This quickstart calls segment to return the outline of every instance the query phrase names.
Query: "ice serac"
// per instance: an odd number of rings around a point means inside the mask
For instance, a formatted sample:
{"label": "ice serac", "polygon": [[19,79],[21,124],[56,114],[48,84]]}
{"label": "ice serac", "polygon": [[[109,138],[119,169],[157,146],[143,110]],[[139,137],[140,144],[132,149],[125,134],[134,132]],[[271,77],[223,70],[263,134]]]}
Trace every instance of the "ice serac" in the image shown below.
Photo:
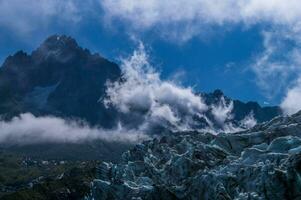
{"label": "ice serac", "polygon": [[275,200],[292,199],[301,199],[301,112],[289,117],[278,117],[268,122],[260,124],[249,130],[232,134],[224,134],[214,135],[206,133],[188,132],[177,135],[165,136],[160,139],[156,139],[137,145],[132,149],[123,154],[123,160],[122,164],[102,163],[98,169],[98,179],[93,181],[92,186],[91,199],[142,199],[146,200],[157,199],[190,199],[209,199],[216,199],[220,200],[233,199],[241,200],[248,199],[254,200],[271,199]]}
{"label": "ice serac", "polygon": [[106,127],[111,127],[115,117],[112,109],[106,109],[99,100],[105,93],[107,80],[114,81],[119,79],[121,72],[118,65],[109,61],[98,54],[93,54],[88,50],[80,47],[74,39],[68,36],[62,35],[53,35],[48,38],[34,51],[30,54],[20,51],[6,59],[3,65],[0,69],[0,114],[8,119],[21,113],[30,112],[37,116],[44,115],[52,115],[67,118],[78,118],[86,121],[93,125],[97,124]]}

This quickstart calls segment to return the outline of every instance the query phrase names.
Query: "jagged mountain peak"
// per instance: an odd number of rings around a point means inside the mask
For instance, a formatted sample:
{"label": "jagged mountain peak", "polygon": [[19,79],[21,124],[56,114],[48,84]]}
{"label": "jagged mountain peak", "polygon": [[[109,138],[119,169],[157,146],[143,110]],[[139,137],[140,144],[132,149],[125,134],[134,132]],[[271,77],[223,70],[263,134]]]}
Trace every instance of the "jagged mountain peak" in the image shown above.
{"label": "jagged mountain peak", "polygon": [[53,45],[57,46],[69,44],[70,45],[78,46],[78,45],[75,39],[70,36],[55,34],[56,35],[52,35],[47,38],[42,45]]}
{"label": "jagged mountain peak", "polygon": [[3,68],[11,67],[10,69],[14,66],[21,69],[27,66],[31,67],[31,68],[38,64],[43,63],[43,66],[53,66],[45,64],[45,62],[65,63],[73,61],[71,60],[87,59],[88,57],[93,58],[104,59],[98,54],[92,55],[88,49],[85,49],[79,46],[75,39],[69,36],[56,34],[49,37],[41,43],[41,45],[30,54],[27,53],[22,50],[17,51],[15,54],[8,56],[5,60],[3,64]]}
{"label": "jagged mountain peak", "polygon": [[224,100],[229,101],[231,100],[226,96],[225,95],[222,90],[218,89],[216,89],[212,92],[208,93],[201,93],[201,95],[204,99],[206,104],[219,103],[222,98],[224,98]]}
{"label": "jagged mountain peak", "polygon": [[44,41],[37,50],[38,51],[43,49],[52,50],[61,50],[65,49],[74,50],[82,50],[82,49],[78,44],[76,40],[70,36],[62,35],[55,34],[55,35],[50,36],[45,40]]}
{"label": "jagged mountain peak", "polygon": [[14,54],[7,57],[4,62],[2,66],[3,69],[4,67],[4,69],[8,66],[16,65],[21,64],[25,62],[28,62],[30,56],[25,52],[21,50],[19,51],[18,51]]}
{"label": "jagged mountain peak", "polygon": [[215,89],[217,90],[214,90],[212,94],[217,97],[223,97],[224,95],[223,91],[219,89]]}
{"label": "jagged mountain peak", "polygon": [[76,40],[69,36],[63,35],[52,35],[45,40],[34,52],[33,50],[32,56],[36,62],[41,62],[51,60],[53,60],[57,62],[63,62],[61,63],[67,62],[71,60],[76,59],[76,57],[86,57],[90,55],[90,52],[86,49],[81,48],[76,41]]}
{"label": "jagged mountain peak", "polygon": [[61,35],[52,35],[45,40],[39,47],[30,54],[20,51],[13,55],[8,57],[0,70],[0,102],[0,114],[11,116],[26,112],[30,112],[36,115],[45,115],[49,114],[59,116],[80,118],[92,123],[98,123],[108,125],[111,114],[103,108],[105,106],[98,102],[99,98],[104,95],[105,89],[105,84],[108,80],[113,81],[119,78],[121,73],[118,65],[102,57],[98,54],[91,54],[90,51],[79,46],[75,39],[69,36]]}

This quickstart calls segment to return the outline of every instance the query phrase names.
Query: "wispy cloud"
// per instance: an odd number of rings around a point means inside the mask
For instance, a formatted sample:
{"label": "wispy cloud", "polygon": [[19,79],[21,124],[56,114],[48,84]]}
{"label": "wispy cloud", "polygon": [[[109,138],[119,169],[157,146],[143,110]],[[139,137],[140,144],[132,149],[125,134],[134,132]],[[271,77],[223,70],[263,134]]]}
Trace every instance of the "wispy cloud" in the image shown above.
{"label": "wispy cloud", "polygon": [[287,1],[275,0],[265,0],[267,1],[253,0],[248,1],[242,0],[180,0],[176,1],[160,0],[138,1],[140,0],[118,0],[114,1],[108,0],[104,0],[100,2],[106,15],[106,19],[117,20],[131,25],[134,31],[140,31],[153,29],[155,27],[159,27],[162,34],[169,33],[168,36],[173,35],[188,39],[198,35],[202,32],[208,30],[205,26],[220,26],[238,24],[243,24],[248,26],[260,23],[271,23],[275,25],[291,25],[299,22],[301,18],[301,14],[300,1],[296,0]]}
{"label": "wispy cloud", "polygon": [[288,91],[281,104],[281,107],[285,113],[286,114],[291,115],[301,110],[301,78],[300,78],[293,87],[291,87]]}
{"label": "wispy cloud", "polygon": [[249,113],[245,118],[240,121],[240,124],[242,128],[244,128],[248,129],[253,127],[257,124],[257,120],[254,118],[254,114],[253,111]]}
{"label": "wispy cloud", "polygon": [[301,34],[300,30],[301,24],[301,2],[297,0],[284,1],[280,0],[252,0],[248,1],[242,0],[181,0],[177,1],[159,0],[140,1],[136,0],[102,0],[101,4],[105,14],[105,19],[114,22],[118,22],[125,25],[126,29],[134,34],[140,34],[141,32],[157,30],[156,33],[165,39],[174,41],[178,43],[187,41],[194,37],[203,37],[216,27],[220,27],[226,31],[238,25],[247,28],[255,26],[261,28],[263,40],[263,51],[258,53],[255,60],[250,64],[250,68],[256,76],[255,82],[266,97],[271,100],[277,96],[282,95],[286,92],[291,84],[294,83],[300,74],[300,39]]}
{"label": "wispy cloud", "polygon": [[217,104],[206,105],[201,96],[196,94],[191,87],[183,87],[175,82],[161,79],[159,74],[149,62],[149,57],[141,43],[139,47],[129,58],[123,59],[121,67],[123,72],[122,80],[112,83],[108,83],[107,96],[104,100],[105,106],[113,106],[123,114],[126,120],[125,124],[133,127],[139,131],[148,133],[152,133],[155,128],[162,127],[173,131],[196,130],[203,130],[205,127],[207,131],[216,133],[221,131],[230,132],[241,130],[236,126],[231,123],[233,105],[232,101],[228,102],[222,97]]}
{"label": "wispy cloud", "polygon": [[24,144],[49,143],[78,143],[93,140],[102,140],[110,142],[112,141],[123,142],[136,142],[147,139],[149,137],[141,133],[136,132],[133,130],[127,130],[120,127],[110,130],[105,130],[101,128],[97,127],[90,127],[83,122],[73,121],[51,116],[40,117],[36,117],[29,113],[24,113],[17,117],[15,117],[9,121],[0,121],[0,127],[1,131],[0,138],[0,143],[19,144],[23,145]]}
{"label": "wispy cloud", "polygon": [[31,34],[36,34],[43,31],[50,29],[54,24],[62,27],[67,25],[69,27],[75,26],[77,24],[84,18],[87,13],[87,9],[91,10],[96,9],[91,6],[94,0],[81,1],[77,0],[20,0],[0,0],[0,28],[9,31],[13,34],[20,36]]}
{"label": "wispy cloud", "polygon": [[4,26],[16,31],[30,31],[34,29],[40,28],[52,22],[62,23],[67,22],[72,23],[76,23],[89,15],[97,13],[101,16],[104,11],[105,20],[117,20],[136,31],[149,30],[160,26],[161,34],[178,36],[184,39],[199,35],[202,32],[208,30],[204,27],[214,25],[220,26],[243,23],[247,26],[260,23],[271,23],[277,25],[290,25],[298,23],[301,17],[300,1],[296,0],[285,1],[279,0],[268,0],[264,1],[258,0],[252,0],[248,1],[242,0],[180,0],[176,1],[160,0],[149,0],[145,1],[133,0],[88,0],[84,1],[76,0],[41,0],[37,1],[33,0],[0,0],[0,26]]}
{"label": "wispy cloud", "polygon": [[287,30],[280,30],[282,29],[269,32],[263,32],[264,44],[263,43],[264,50],[262,53],[258,54],[255,60],[251,65],[252,70],[256,75],[256,83],[262,90],[265,95],[266,96],[271,99],[276,96],[282,94],[298,77],[301,71],[301,54],[300,47],[297,40],[298,40],[297,35],[290,34]]}
{"label": "wispy cloud", "polygon": [[111,83],[108,84],[107,95],[104,103],[108,106],[113,106],[123,113],[132,116],[137,116],[138,119],[132,121],[141,121],[137,125],[139,129],[147,129],[151,126],[159,125],[170,125],[177,130],[182,130],[188,128],[190,121],[193,122],[192,117],[197,116],[201,117],[203,112],[207,110],[207,107],[200,96],[194,94],[192,88],[186,88],[179,86],[172,82],[168,81],[162,81],[160,78],[160,74],[152,67],[148,61],[148,56],[144,50],[144,46],[140,44],[139,49],[135,51],[131,57],[122,60],[123,81]]}
{"label": "wispy cloud", "polygon": [[221,97],[220,102],[216,105],[211,105],[211,111],[215,119],[219,124],[223,124],[228,120],[232,119],[233,117],[231,113],[233,109],[233,103],[232,101],[227,104],[224,98],[225,97]]}

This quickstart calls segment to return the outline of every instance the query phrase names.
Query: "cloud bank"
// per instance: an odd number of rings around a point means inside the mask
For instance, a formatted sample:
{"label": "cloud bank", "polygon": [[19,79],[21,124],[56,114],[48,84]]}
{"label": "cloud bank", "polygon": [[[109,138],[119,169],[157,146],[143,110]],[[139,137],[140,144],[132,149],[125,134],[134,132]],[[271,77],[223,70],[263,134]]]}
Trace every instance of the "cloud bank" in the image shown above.
{"label": "cloud bank", "polygon": [[231,121],[233,117],[231,113],[233,108],[233,102],[226,102],[223,97],[218,104],[206,105],[201,96],[196,94],[191,87],[185,88],[177,84],[171,80],[162,80],[159,73],[155,69],[149,62],[149,59],[142,43],[139,47],[128,59],[122,59],[122,63],[121,68],[123,72],[122,80],[112,83],[108,83],[107,96],[103,101],[107,107],[112,106],[119,110],[123,115],[125,125],[131,125],[139,131],[149,133],[159,127],[165,129],[174,131],[197,130],[204,130],[216,133],[224,131],[227,132],[234,132],[240,130],[237,126],[233,125]]}
{"label": "cloud bank", "polygon": [[176,85],[172,82],[168,81],[162,81],[158,72],[155,71],[148,61],[148,57],[142,44],[140,44],[139,49],[135,51],[131,57],[127,59],[123,59],[121,67],[123,71],[123,80],[108,84],[107,97],[104,101],[106,106],[114,106],[121,112],[133,116],[138,116],[133,118],[133,121],[140,120],[141,122],[137,124],[139,130],[147,130],[152,126],[164,124],[176,130],[184,130],[190,128],[189,124],[193,121],[192,117],[202,117],[204,112],[208,109],[200,96],[194,94],[191,88],[184,88]]}
{"label": "cloud bank", "polygon": [[207,31],[206,26],[210,26],[214,25],[219,26],[238,24],[243,24],[248,26],[260,23],[271,23],[275,25],[293,25],[299,22],[301,18],[301,14],[300,1],[296,0],[287,1],[277,0],[268,0],[264,1],[258,0],[252,0],[248,1],[242,0],[180,0],[176,1],[160,0],[150,0],[146,1],[132,0],[118,0],[114,1],[108,0],[99,1],[108,20],[118,20],[128,24],[135,30],[149,30],[159,26],[161,33],[165,34],[167,31],[169,35],[181,36],[187,39],[198,35],[202,32]]}
{"label": "cloud bank", "polygon": [[233,104],[232,100],[231,102],[227,104],[224,98],[225,97],[222,97],[217,105],[211,105],[211,111],[215,119],[219,124],[223,124],[228,120],[232,119],[233,117],[231,113],[233,109]]}
{"label": "cloud bank", "polygon": [[0,26],[8,28],[12,30],[24,32],[39,29],[48,25],[53,22],[60,23],[77,23],[83,19],[96,14],[99,16],[103,15],[105,22],[117,20],[126,24],[127,28],[131,27],[136,31],[150,30],[157,27],[161,29],[159,33],[169,37],[174,36],[185,39],[200,35],[202,32],[207,31],[209,26],[228,26],[234,24],[242,24],[249,26],[260,23],[266,23],[275,25],[294,26],[301,21],[301,14],[300,1],[296,0],[285,1],[279,0],[251,0],[247,1],[243,0],[179,0],[175,1],[161,0],[150,0],[146,1],[132,0],[88,0],[84,1],[76,0],[38,0],[0,0]]}
{"label": "cloud bank", "polygon": [[49,116],[41,117],[36,117],[29,113],[23,113],[19,117],[15,117],[10,121],[0,121],[0,128],[1,132],[0,137],[0,143],[17,144],[21,144],[54,143],[77,143],[94,140],[101,140],[109,142],[125,142],[129,143],[136,142],[148,139],[148,136],[144,135],[144,134],[126,130],[121,127],[111,130],[106,130],[96,127],[92,128],[82,122],[72,121],[65,120],[61,118]]}

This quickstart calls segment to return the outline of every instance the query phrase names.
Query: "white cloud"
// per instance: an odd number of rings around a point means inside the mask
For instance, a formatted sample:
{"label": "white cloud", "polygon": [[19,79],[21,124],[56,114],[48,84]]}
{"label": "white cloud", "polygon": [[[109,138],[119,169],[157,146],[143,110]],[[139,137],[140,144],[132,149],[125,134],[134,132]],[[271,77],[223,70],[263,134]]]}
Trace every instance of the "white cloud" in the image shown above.
{"label": "white cloud", "polygon": [[220,124],[225,124],[226,120],[232,119],[233,117],[231,113],[233,109],[233,104],[232,100],[231,102],[227,104],[224,98],[225,97],[221,97],[220,102],[216,105],[212,105],[211,107],[211,111],[216,121]]}
{"label": "white cloud", "polygon": [[231,100],[226,101],[226,99],[222,96],[219,100],[219,102],[211,105],[208,107],[210,107],[209,111],[212,116],[213,116],[214,120],[210,121],[210,126],[205,130],[214,134],[221,133],[219,132],[232,133],[238,132],[253,127],[251,126],[256,124],[256,120],[254,119],[253,114],[248,115],[242,120],[236,123],[232,123],[234,122],[234,114],[232,113],[234,106],[233,101]]}
{"label": "white cloud", "polygon": [[264,47],[263,52],[259,52],[254,62],[250,65],[252,70],[256,76],[256,83],[267,98],[272,99],[284,93],[300,74],[300,61],[301,49],[300,45],[301,37],[301,1],[297,0],[291,0],[287,1],[279,0],[181,0],[174,1],[164,0],[150,0],[146,1],[134,0],[102,0],[100,2],[105,14],[105,19],[113,22],[117,21],[122,23],[131,33],[138,34],[144,31],[154,31],[165,39],[174,41],[178,43],[186,41],[194,37],[208,37],[208,34],[217,27],[222,27],[223,31],[231,30],[232,26],[241,25],[246,28],[256,26],[261,28],[263,33]]}
{"label": "white cloud", "polygon": [[111,105],[117,108],[120,112],[131,115],[135,114],[144,119],[138,126],[144,129],[157,123],[162,124],[166,123],[176,129],[186,129],[190,120],[193,121],[192,116],[201,116],[203,112],[207,110],[207,106],[203,102],[201,97],[194,94],[191,88],[184,88],[176,85],[172,82],[161,80],[159,75],[149,63],[147,54],[145,52],[143,45],[141,44],[138,50],[128,59],[123,59],[121,67],[123,71],[123,82],[118,82],[110,83],[107,92],[107,97],[104,101],[107,106]]}
{"label": "white cloud", "polygon": [[[233,21],[235,13],[230,11],[233,10],[226,1],[219,1],[219,4],[214,0],[209,1],[197,0],[177,0],[179,1],[155,0],[142,1],[132,0],[119,0],[115,1],[106,0],[100,1],[105,13],[105,21],[116,20],[125,23],[127,27],[131,27],[131,31],[138,32],[146,30],[153,30],[154,28],[158,28],[158,33],[166,39],[171,39],[185,41],[200,34],[206,24],[213,23],[223,24],[226,21]],[[222,13],[225,9],[227,12]]]}
{"label": "white cloud", "polygon": [[285,1],[279,0],[252,0],[248,1],[244,0],[179,0],[175,1],[163,0],[149,0],[145,1],[135,0],[88,0],[84,1],[76,0],[0,0],[0,26],[8,28],[13,31],[30,32],[46,27],[52,22],[65,24],[78,23],[81,19],[96,13],[100,15],[104,12],[105,20],[118,20],[127,24],[126,27],[132,27],[134,31],[150,30],[156,27],[160,27],[160,33],[166,37],[182,38],[180,40],[186,40],[198,35],[208,30],[208,25],[216,25],[221,26],[225,25],[242,23],[248,25],[259,23],[272,23],[278,25],[296,24],[300,22],[301,16],[300,1],[296,0]]}
{"label": "white cloud", "polygon": [[272,98],[280,94],[285,91],[288,86],[296,79],[301,71],[301,54],[300,47],[297,40],[298,39],[296,34],[292,34],[286,30],[280,30],[276,31],[268,32],[263,32],[264,44],[264,51],[256,57],[255,62],[251,66],[253,71],[256,75],[256,82],[257,84],[268,98]]}
{"label": "white cloud", "polygon": [[301,110],[301,79],[299,79],[296,84],[295,86],[288,90],[288,91],[286,95],[281,104],[281,107],[285,113],[286,114],[290,115],[294,114],[299,111]]}
{"label": "white cloud", "polygon": [[235,24],[244,24],[248,26],[253,24],[264,23],[271,23],[275,25],[290,25],[298,23],[301,18],[301,3],[297,0],[284,1],[280,0],[252,0],[248,1],[244,0],[180,0],[176,1],[162,0],[150,0],[146,1],[134,0],[118,0],[114,1],[108,0],[99,1],[106,15],[106,19],[117,20],[130,24],[133,29],[137,31],[153,29],[155,27],[160,27],[160,32],[164,34],[168,32],[170,37],[171,35],[182,36],[185,40],[198,35],[202,32],[207,30],[206,26],[211,25],[221,26]]}
{"label": "white cloud", "polygon": [[238,7],[240,8],[239,12],[244,21],[251,23],[265,22],[272,23],[279,25],[283,25],[294,24],[299,22],[301,18],[301,6],[300,8],[301,2],[298,0],[291,0],[287,1],[279,0],[267,0],[263,1],[259,0],[252,0],[248,1],[240,0],[236,2],[241,5]]}
{"label": "white cloud", "polygon": [[257,121],[254,117],[254,113],[252,112],[250,113],[248,114],[250,115],[248,115],[243,119],[240,121],[241,127],[248,129],[252,128],[253,127],[257,124]]}
{"label": "white cloud", "polygon": [[4,28],[8,30],[12,33],[21,36],[25,34],[31,34],[34,32],[41,32],[50,28],[51,23],[58,25],[64,26],[68,25],[69,27],[78,23],[84,16],[84,11],[89,8],[94,0],[89,0],[82,2],[78,0],[0,0],[0,28]]}
{"label": "white cloud", "polygon": [[0,138],[0,143],[21,144],[51,143],[76,143],[88,141],[97,139],[106,141],[129,142],[135,142],[143,140],[148,138],[147,136],[141,133],[136,132],[133,130],[127,130],[120,127],[110,130],[106,130],[96,127],[92,128],[82,122],[71,121],[63,120],[65,119],[50,116],[40,117],[36,117],[29,113],[25,113],[20,115],[19,117],[15,117],[10,121],[0,121],[0,127],[1,131]]}
{"label": "white cloud", "polygon": [[173,131],[194,130],[202,130],[206,127],[206,130],[214,133],[223,132],[235,132],[241,129],[232,124],[231,120],[233,117],[231,114],[233,107],[233,101],[227,102],[222,97],[217,105],[206,105],[200,95],[195,94],[191,87],[185,88],[179,85],[174,82],[160,79],[160,75],[148,61],[148,56],[145,51],[144,46],[140,44],[139,49],[135,51],[131,57],[122,60],[121,66],[123,73],[122,81],[118,81],[113,83],[108,83],[107,96],[104,100],[105,106],[112,106],[116,108],[125,115],[125,119],[129,119],[128,124],[132,125],[135,124],[134,128],[143,132],[152,132],[153,128],[163,127]]}
{"label": "white cloud", "polygon": [[279,94],[284,97],[281,103],[281,107],[285,114],[293,114],[301,109],[299,102],[301,95],[300,84],[301,86],[301,27],[299,23],[287,29],[283,28],[276,31],[270,32],[265,34],[265,51],[258,57],[257,62],[253,67],[253,69],[257,76],[257,82],[267,96],[271,98]]}

